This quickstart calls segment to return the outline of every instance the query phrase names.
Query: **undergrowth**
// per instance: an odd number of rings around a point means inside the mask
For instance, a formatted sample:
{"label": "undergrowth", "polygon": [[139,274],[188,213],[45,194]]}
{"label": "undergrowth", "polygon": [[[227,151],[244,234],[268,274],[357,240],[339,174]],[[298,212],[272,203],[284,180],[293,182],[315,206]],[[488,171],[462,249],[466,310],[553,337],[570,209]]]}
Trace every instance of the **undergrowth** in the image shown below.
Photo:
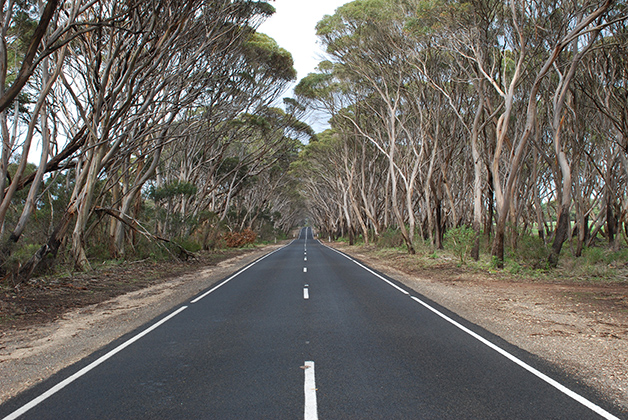
{"label": "undergrowth", "polygon": [[407,271],[439,268],[454,268],[472,273],[479,272],[502,276],[506,275],[514,280],[525,280],[537,282],[571,282],[596,284],[603,283],[614,284],[623,283],[628,284],[628,247],[614,251],[605,246],[597,246],[584,249],[581,257],[575,257],[571,250],[576,248],[567,242],[563,247],[557,269],[549,269],[547,263],[550,248],[537,236],[521,235],[517,240],[516,249],[506,248],[503,269],[498,269],[495,258],[490,255],[490,244],[483,243],[479,260],[475,261],[469,257],[474,238],[474,232],[466,227],[450,230],[445,237],[444,249],[435,249],[429,242],[417,239],[415,245],[416,254],[410,255],[399,233],[392,230],[384,232],[375,244],[368,247],[356,245],[356,247],[385,261],[395,261],[395,265]]}

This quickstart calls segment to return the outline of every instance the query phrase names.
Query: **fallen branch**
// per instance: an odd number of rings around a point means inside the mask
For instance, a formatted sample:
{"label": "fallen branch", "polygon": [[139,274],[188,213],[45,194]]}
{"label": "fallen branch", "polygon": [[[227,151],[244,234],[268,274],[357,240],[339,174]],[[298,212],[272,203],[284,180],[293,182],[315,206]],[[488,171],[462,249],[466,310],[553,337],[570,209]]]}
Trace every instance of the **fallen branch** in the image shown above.
{"label": "fallen branch", "polygon": [[155,240],[173,244],[178,248],[180,254],[176,257],[182,260],[185,260],[190,257],[195,257],[196,255],[188,251],[180,245],[166,238],[160,237],[151,233],[145,228],[135,219],[115,209],[107,208],[96,206],[94,209],[95,212],[104,213],[118,220],[136,232],[151,240]]}

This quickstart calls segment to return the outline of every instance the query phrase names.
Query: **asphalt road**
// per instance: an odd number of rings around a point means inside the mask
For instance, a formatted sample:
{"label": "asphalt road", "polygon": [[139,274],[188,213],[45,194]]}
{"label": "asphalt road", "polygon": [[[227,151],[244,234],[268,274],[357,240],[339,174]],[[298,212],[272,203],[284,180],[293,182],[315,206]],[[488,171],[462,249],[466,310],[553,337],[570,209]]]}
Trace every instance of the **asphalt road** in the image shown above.
{"label": "asphalt road", "polygon": [[311,229],[303,229],[298,240],[262,258],[211,289],[17,397],[0,406],[0,418],[41,419],[471,419],[585,419],[616,418],[617,410],[590,390],[559,371],[420,296],[313,239]]}

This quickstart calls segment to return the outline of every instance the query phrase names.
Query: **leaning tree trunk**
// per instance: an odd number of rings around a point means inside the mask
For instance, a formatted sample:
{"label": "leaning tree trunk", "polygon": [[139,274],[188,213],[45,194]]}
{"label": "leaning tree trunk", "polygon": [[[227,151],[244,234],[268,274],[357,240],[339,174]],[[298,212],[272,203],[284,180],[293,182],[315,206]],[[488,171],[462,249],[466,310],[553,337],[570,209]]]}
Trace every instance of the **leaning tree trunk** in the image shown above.
{"label": "leaning tree trunk", "polygon": [[77,216],[76,221],[72,235],[72,255],[74,267],[81,271],[89,271],[91,266],[86,254],[84,238],[85,230],[91,211],[91,203],[97,181],[97,176],[100,170],[100,164],[105,152],[104,146],[100,146],[93,151],[91,162],[85,162],[90,165],[83,170],[88,171],[85,183],[78,195],[77,204]]}
{"label": "leaning tree trunk", "polygon": [[28,280],[36,270],[49,265],[55,258],[66,236],[72,221],[76,213],[76,209],[75,202],[71,202],[68,206],[59,223],[54,230],[47,241],[25,264],[21,266],[18,272],[13,279],[15,286]]}

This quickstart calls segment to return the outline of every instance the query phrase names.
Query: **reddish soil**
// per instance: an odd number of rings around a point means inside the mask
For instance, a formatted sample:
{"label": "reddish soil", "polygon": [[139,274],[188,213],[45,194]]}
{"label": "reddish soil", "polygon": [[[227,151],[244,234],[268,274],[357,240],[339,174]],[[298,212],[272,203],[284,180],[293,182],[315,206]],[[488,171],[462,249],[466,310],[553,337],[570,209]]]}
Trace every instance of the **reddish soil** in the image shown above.
{"label": "reddish soil", "polygon": [[200,254],[197,258],[186,261],[163,262],[143,261],[112,266],[101,266],[88,273],[73,273],[66,276],[51,276],[32,279],[27,283],[15,288],[5,280],[0,289],[0,333],[9,329],[22,329],[56,320],[69,310],[100,303],[121,295],[162,283],[174,277],[216,265],[220,262],[247,252],[241,249],[229,249],[221,251]]}
{"label": "reddish soil", "polygon": [[509,342],[544,359],[589,385],[628,415],[628,284],[622,271],[616,278],[602,280],[584,280],[562,275],[558,270],[532,277],[484,270],[467,266],[458,267],[457,262],[445,256],[434,258],[423,256],[411,256],[402,252],[387,251],[382,253],[373,247],[351,247],[337,242],[333,246],[398,280],[417,292]]}

